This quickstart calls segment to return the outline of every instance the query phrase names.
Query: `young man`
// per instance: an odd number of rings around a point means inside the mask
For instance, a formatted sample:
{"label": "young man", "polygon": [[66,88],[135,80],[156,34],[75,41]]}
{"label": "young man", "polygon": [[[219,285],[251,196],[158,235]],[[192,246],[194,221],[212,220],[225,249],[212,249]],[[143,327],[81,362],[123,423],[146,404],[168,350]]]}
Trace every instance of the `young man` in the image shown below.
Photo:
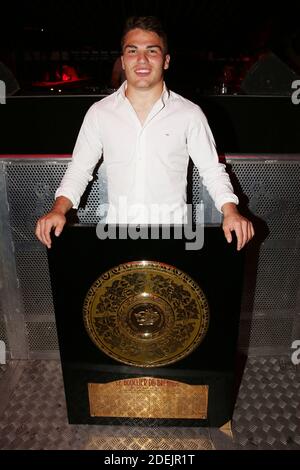
{"label": "young man", "polygon": [[[170,63],[166,36],[158,20],[153,17],[138,17],[128,19],[122,39],[122,65],[127,79],[115,93],[94,104],[87,112],[76,142],[71,162],[56,194],[56,200],[51,211],[37,221],[36,237],[50,249],[51,245],[50,233],[53,228],[56,236],[60,234],[65,224],[67,211],[78,206],[82,195],[102,154],[107,168],[109,208],[107,223],[151,224],[180,223],[186,222],[186,179],[189,156],[193,159],[216,206],[223,214],[223,231],[228,242],[232,241],[232,230],[236,233],[238,251],[255,235],[252,223],[240,215],[237,208],[238,200],[234,194],[225,166],[219,163],[213,137],[204,114],[198,106],[166,88],[163,76]],[[126,201],[126,217],[124,221],[124,201]]]}

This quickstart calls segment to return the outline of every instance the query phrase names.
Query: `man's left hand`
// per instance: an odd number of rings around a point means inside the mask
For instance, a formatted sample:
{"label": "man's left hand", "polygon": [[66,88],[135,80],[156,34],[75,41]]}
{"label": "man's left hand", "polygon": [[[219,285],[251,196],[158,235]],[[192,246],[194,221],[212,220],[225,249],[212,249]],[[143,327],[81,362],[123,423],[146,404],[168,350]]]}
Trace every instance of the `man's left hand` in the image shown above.
{"label": "man's left hand", "polygon": [[228,243],[232,243],[232,233],[230,232],[235,232],[237,239],[237,251],[241,250],[254,236],[254,229],[252,223],[246,218],[241,215],[238,210],[236,205],[233,203],[227,203],[222,206],[222,211],[224,216],[223,221],[223,229],[225,237]]}

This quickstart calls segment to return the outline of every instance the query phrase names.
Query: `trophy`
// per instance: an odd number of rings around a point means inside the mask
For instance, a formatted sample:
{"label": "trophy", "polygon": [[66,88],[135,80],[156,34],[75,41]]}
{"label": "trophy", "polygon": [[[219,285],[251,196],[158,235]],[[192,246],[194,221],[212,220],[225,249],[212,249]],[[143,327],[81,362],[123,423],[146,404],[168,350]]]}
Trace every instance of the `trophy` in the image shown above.
{"label": "trophy", "polygon": [[125,423],[190,426],[222,426],[231,419],[234,403],[234,374],[243,272],[243,254],[227,243],[220,227],[205,227],[204,243],[201,249],[194,251],[185,249],[185,240],[176,238],[164,239],[99,239],[94,226],[73,225],[66,228],[60,237],[55,239],[48,255],[69,422],[80,424],[120,424]]}

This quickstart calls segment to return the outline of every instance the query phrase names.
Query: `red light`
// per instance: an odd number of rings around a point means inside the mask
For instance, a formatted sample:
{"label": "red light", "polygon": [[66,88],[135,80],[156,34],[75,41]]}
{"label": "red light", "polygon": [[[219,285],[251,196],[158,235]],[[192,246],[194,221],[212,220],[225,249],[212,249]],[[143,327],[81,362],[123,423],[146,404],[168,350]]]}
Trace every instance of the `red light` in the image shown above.
{"label": "red light", "polygon": [[71,76],[65,73],[62,74],[62,79],[63,81],[67,81],[71,80]]}

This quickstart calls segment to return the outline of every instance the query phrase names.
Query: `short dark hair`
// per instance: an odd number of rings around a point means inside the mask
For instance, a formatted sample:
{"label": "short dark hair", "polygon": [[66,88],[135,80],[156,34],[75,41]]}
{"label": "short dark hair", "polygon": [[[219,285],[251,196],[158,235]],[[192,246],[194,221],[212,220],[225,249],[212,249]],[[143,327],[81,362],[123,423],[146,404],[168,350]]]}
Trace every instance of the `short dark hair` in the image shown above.
{"label": "short dark hair", "polygon": [[161,21],[157,17],[153,16],[131,16],[126,21],[121,40],[121,47],[123,51],[125,37],[128,32],[132,30],[137,28],[148,31],[154,32],[162,39],[164,48],[164,53],[167,54],[168,52],[168,43],[167,36],[163,28]]}

